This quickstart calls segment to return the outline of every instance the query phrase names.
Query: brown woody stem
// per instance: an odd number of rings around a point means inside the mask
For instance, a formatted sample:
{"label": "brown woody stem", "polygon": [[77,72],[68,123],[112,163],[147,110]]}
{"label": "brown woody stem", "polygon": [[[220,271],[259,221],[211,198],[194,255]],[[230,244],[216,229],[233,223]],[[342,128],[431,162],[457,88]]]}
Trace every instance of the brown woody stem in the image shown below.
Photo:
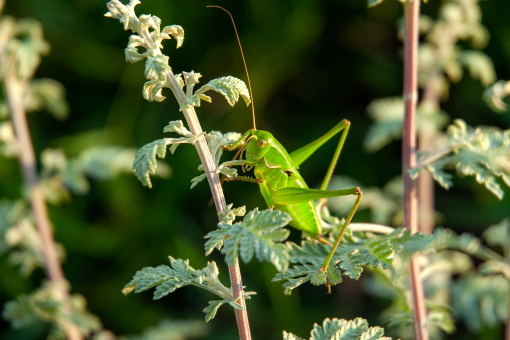
{"label": "brown woody stem", "polygon": [[[403,98],[405,107],[405,111],[403,133],[403,163],[402,167],[404,188],[404,226],[413,232],[418,232],[418,222],[417,199],[416,181],[412,180],[407,170],[414,168],[416,164],[416,114],[418,98],[417,80],[418,78],[418,50],[419,28],[420,0],[407,0],[405,4],[405,29],[404,52],[404,89]],[[416,340],[429,340],[426,324],[426,313],[422,283],[419,274],[420,269],[418,264],[417,257],[413,256],[410,260],[409,267],[409,275],[410,287],[412,295],[415,336]]]}
{"label": "brown woody stem", "polygon": [[[41,251],[47,276],[51,284],[59,288],[62,294],[63,304],[65,309],[70,312],[72,308],[70,300],[68,283],[65,279],[60,261],[57,254],[53,233],[49,219],[44,195],[42,191],[38,186],[35,155],[31,139],[25,112],[23,105],[23,89],[25,84],[17,78],[15,67],[9,67],[5,75],[4,82],[6,95],[10,110],[13,125],[17,140],[17,151],[25,182],[29,190],[29,197],[35,223],[42,245]],[[63,327],[67,337],[70,340],[82,340],[83,338],[77,326],[72,323],[67,323]]]}

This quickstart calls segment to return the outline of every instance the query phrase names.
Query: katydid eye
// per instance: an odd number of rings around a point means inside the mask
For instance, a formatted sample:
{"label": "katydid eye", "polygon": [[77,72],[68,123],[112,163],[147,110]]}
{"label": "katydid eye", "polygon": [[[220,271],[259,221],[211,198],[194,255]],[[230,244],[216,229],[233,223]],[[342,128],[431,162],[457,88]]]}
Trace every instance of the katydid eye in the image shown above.
{"label": "katydid eye", "polygon": [[267,145],[267,141],[262,139],[262,141],[261,139],[258,143],[258,146],[262,148],[266,146]]}

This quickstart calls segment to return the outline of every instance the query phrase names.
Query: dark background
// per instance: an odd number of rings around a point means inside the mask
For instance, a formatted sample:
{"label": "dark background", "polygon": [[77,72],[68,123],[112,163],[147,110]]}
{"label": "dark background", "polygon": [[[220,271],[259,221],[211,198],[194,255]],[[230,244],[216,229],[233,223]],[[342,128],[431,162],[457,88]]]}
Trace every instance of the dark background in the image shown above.
{"label": "dark background", "polygon": [[[136,7],[137,14],[149,13],[162,18],[162,26],[177,24],[185,29],[184,45],[175,51],[175,40],[163,42],[174,73],[193,70],[202,74],[202,85],[215,78],[228,75],[246,79],[240,54],[229,17],[222,11],[204,7],[213,4],[227,8],[236,20],[252,82],[258,128],[270,131],[290,152],[319,137],[345,117],[353,123],[336,172],[352,177],[368,186],[381,186],[400,173],[400,142],[395,142],[374,154],[366,153],[360,146],[371,122],[365,108],[373,99],[400,95],[402,91],[401,43],[396,36],[397,20],[402,16],[402,4],[393,0],[386,0],[382,5],[368,9],[364,0],[210,1],[145,0]],[[55,228],[55,238],[67,248],[64,270],[74,292],[85,295],[90,310],[101,318],[104,326],[117,334],[138,333],[163,318],[184,318],[203,319],[202,309],[215,297],[206,291],[186,287],[158,301],[152,301],[152,291],[123,297],[121,290],[139,268],[167,263],[167,256],[188,259],[194,268],[203,268],[207,261],[215,260],[219,265],[223,283],[228,284],[228,273],[222,257],[216,252],[206,258],[203,251],[204,235],[216,228],[216,209],[206,206],[211,196],[206,182],[189,191],[190,179],[198,174],[199,159],[193,147],[185,145],[164,160],[173,168],[173,175],[169,180],[153,179],[154,189],[146,189],[130,174],[105,182],[93,181],[89,195],[73,197],[72,201],[57,207],[49,205],[50,216]],[[118,21],[102,16],[107,12],[104,0],[8,0],[4,12],[18,18],[32,17],[42,22],[47,40],[52,46],[51,54],[44,58],[36,76],[54,78],[64,84],[72,115],[62,123],[45,114],[32,114],[28,119],[37,154],[47,147],[63,148],[68,156],[74,156],[85,147],[101,144],[113,144],[138,148],[163,136],[162,129],[169,121],[183,118],[169,90],[163,103],[150,103],[142,99],[143,63],[129,64],[124,61],[124,52],[130,33],[124,31]],[[259,293],[247,302],[253,338],[281,339],[282,329],[307,338],[312,326],[327,317],[351,319],[359,316],[367,319],[371,325],[382,325],[377,315],[389,302],[370,298],[362,290],[363,275],[359,282],[347,279],[328,296],[325,289],[306,285],[285,297],[280,283],[269,282],[276,272],[273,265],[254,262],[241,265],[244,286]],[[437,210],[443,214],[443,226],[480,235],[484,229],[510,215],[510,192],[501,202],[471,178],[455,179],[455,188],[448,191],[436,187]],[[466,75],[460,83],[452,86],[450,100],[442,107],[454,118],[462,118],[470,125],[494,125],[506,129],[510,124],[510,114],[494,114],[482,101],[483,86]],[[493,59],[499,79],[510,79],[510,3],[506,0],[481,1],[484,23],[491,33],[490,43],[484,51]],[[220,95],[212,94],[213,104],[204,103],[197,110],[203,129],[244,132],[251,127],[251,110],[241,103],[232,109]],[[3,257],[0,261],[0,304],[35,288],[45,276],[40,268],[27,280]],[[257,187],[243,182],[224,185],[227,203],[247,206],[248,211],[265,205]],[[0,166],[0,196],[10,198],[19,198],[21,185],[20,171],[17,161],[1,158]],[[300,170],[311,186],[324,176],[336,144],[330,143],[318,151]],[[209,338],[237,339],[233,310],[223,306],[212,322]],[[15,332],[0,320],[0,339],[45,339],[42,330]],[[459,331],[448,339],[502,339],[503,327],[487,329],[480,335],[471,335],[459,324]],[[421,8],[423,13],[436,17],[440,1],[431,0]],[[369,214],[362,212],[355,216],[354,221],[366,221]],[[297,241],[300,233],[293,230],[291,238]]]}

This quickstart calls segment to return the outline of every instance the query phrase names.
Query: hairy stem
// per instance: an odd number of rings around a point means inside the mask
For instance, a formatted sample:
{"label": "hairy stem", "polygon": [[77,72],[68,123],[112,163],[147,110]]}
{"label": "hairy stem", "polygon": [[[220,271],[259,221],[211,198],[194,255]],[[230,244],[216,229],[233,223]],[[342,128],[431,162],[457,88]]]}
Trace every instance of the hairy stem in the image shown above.
{"label": "hairy stem", "polygon": [[[226,207],[225,198],[212,156],[203,135],[196,140],[195,145],[209,183],[216,209],[218,213],[224,211]],[[238,298],[237,302],[243,307],[243,311],[235,309],[235,313],[240,337],[241,340],[251,340],[251,336],[240,270],[238,263],[234,266],[228,266],[234,300]],[[186,102],[186,96],[179,84],[172,71],[170,69],[166,74],[169,87],[173,93],[180,107],[184,107]],[[182,110],[189,128],[193,135],[198,135],[203,132],[199,121],[193,106],[189,106]],[[136,32],[144,39],[148,49],[152,49],[157,54],[162,54],[159,49],[154,49],[154,43],[147,31],[141,30]],[[133,19],[138,21],[138,18]]]}
{"label": "hairy stem", "polygon": [[[418,50],[419,28],[420,0],[407,0],[405,4],[405,28],[404,51],[404,89],[403,98],[405,107],[405,111],[403,133],[403,161],[402,168],[404,188],[404,226],[413,232],[418,232],[418,223],[417,198],[416,181],[412,180],[407,170],[414,168],[416,164],[416,113],[418,97],[417,83],[418,73]],[[414,256],[410,259],[409,268],[410,286],[412,295],[413,307],[413,313],[415,336],[416,340],[428,340],[429,338],[426,326],[426,313],[422,283],[420,279],[418,260],[418,256]]]}
{"label": "hairy stem", "polygon": [[[47,276],[52,285],[56,286],[61,290],[64,308],[71,312],[72,308],[69,295],[69,288],[64,276],[60,261],[57,254],[53,233],[48,216],[44,195],[37,182],[36,160],[24,109],[23,106],[23,90],[24,84],[16,77],[16,67],[9,67],[5,75],[4,82],[6,95],[18,144],[18,156],[21,166],[25,182],[29,190],[29,197],[32,209],[34,221],[42,244],[42,255]],[[81,340],[83,338],[78,328],[75,324],[69,323],[63,326],[68,340]]]}

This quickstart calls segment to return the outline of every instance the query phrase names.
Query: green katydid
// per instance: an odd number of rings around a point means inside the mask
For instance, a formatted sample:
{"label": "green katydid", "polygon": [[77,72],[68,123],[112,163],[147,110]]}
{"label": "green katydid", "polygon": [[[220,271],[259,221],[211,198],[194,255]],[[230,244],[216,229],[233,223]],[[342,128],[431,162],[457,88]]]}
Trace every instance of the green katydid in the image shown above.
{"label": "green katydid", "polygon": [[[252,103],[253,129],[248,130],[239,140],[225,147],[229,151],[241,148],[239,154],[245,149],[246,155],[244,160],[247,170],[254,169],[255,179],[243,176],[231,177],[226,177],[226,181],[242,181],[255,183],[259,185],[263,197],[270,209],[277,209],[287,212],[292,218],[290,225],[322,243],[329,244],[331,243],[322,236],[322,223],[317,211],[314,200],[347,195],[357,195],[357,198],[347,217],[345,222],[329,254],[320,270],[325,272],[360,202],[362,195],[359,187],[340,190],[326,190],[328,184],[335,167],[350,127],[350,122],[344,119],[325,135],[305,146],[289,154],[281,144],[269,132],[256,129],[253,99],[249,77],[240,41],[236,29],[236,35],[238,40],[246,70]],[[340,131],[343,131],[338,145],[326,175],[320,189],[310,189],[299,173],[299,166],[321,146]],[[229,14],[235,27],[234,21],[229,12],[218,6],[207,6],[220,8]],[[327,281],[328,293],[330,292],[330,285]]]}

